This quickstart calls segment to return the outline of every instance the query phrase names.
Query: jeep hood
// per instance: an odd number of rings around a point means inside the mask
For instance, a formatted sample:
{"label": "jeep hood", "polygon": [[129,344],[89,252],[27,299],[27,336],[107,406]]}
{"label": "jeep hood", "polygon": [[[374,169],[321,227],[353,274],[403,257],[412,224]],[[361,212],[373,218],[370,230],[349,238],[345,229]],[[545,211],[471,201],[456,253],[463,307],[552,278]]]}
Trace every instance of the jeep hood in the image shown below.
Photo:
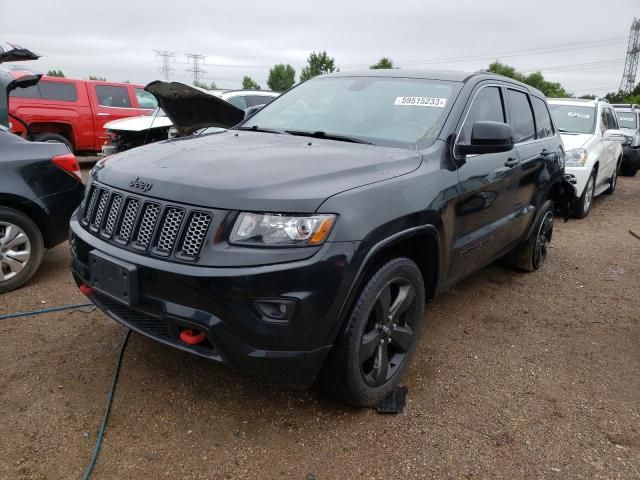
{"label": "jeep hood", "polygon": [[591,134],[573,134],[561,133],[560,135],[564,145],[565,151],[569,151],[578,148],[582,147],[594,136]]}
{"label": "jeep hood", "polygon": [[411,150],[309,138],[283,134],[227,130],[217,133],[160,142],[110,156],[94,170],[93,179],[114,187],[142,194],[132,186],[136,179],[152,186],[144,195],[188,204],[225,209],[306,213],[315,211],[328,197],[347,190],[381,181],[413,171],[421,164],[422,155]]}
{"label": "jeep hood", "polygon": [[146,86],[145,90],[154,95],[161,107],[182,135],[188,135],[203,127],[214,127],[229,128],[238,124],[244,119],[245,114],[244,110],[240,109],[216,96],[203,90],[178,82],[170,82],[154,81]]}

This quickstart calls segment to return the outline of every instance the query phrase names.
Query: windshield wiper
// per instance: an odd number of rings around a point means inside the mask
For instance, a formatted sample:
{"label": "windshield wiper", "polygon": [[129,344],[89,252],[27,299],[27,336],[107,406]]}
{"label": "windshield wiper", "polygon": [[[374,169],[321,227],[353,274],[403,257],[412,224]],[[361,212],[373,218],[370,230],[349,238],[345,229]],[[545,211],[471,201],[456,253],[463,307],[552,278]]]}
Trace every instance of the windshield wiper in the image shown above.
{"label": "windshield wiper", "polygon": [[307,131],[285,130],[285,132],[292,135],[303,136],[333,140],[340,141],[363,144],[372,145],[372,143],[368,141],[355,137],[346,136],[334,134],[329,134],[323,131],[312,131],[314,132]]}
{"label": "windshield wiper", "polygon": [[264,132],[269,133],[279,134],[286,133],[282,130],[270,129],[266,128],[262,128],[256,125],[254,125],[250,127],[245,127],[241,126],[234,129],[248,131]]}

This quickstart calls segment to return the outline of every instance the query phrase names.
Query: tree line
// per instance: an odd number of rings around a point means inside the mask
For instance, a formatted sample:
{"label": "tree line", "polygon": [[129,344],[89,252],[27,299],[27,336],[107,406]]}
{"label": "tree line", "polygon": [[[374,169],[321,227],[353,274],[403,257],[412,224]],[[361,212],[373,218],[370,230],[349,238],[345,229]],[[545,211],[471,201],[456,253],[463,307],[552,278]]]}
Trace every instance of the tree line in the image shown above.
{"label": "tree line", "polygon": [[[554,98],[563,97],[573,97],[574,95],[563,87],[560,83],[547,81],[540,71],[526,74],[509,65],[496,61],[489,65],[485,71],[506,76],[522,82],[538,89],[548,97]],[[308,57],[306,66],[300,71],[299,82],[303,82],[318,75],[339,71],[335,64],[335,59],[325,51],[320,52],[312,52]],[[296,70],[289,64],[277,64],[270,68],[266,84],[271,91],[283,92],[296,85]],[[640,82],[630,94],[619,91],[606,94],[605,98],[612,103],[640,103]],[[394,66],[392,59],[383,56],[377,63],[370,65],[369,69],[387,69],[400,68]],[[249,76],[245,75],[242,81],[242,89],[258,90],[262,87]],[[210,90],[218,88],[215,82],[206,83],[194,80],[193,84],[198,87]],[[64,73],[60,70],[48,70],[48,76],[64,77]],[[105,80],[104,77],[90,75],[89,80]],[[583,95],[579,98],[595,98],[595,95]]]}

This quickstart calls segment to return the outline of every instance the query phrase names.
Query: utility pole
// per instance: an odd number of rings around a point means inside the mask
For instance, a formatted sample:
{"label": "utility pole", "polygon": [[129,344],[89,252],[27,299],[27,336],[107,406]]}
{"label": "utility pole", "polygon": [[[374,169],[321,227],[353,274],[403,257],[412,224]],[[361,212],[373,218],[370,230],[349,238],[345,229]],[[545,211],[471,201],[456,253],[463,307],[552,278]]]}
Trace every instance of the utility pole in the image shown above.
{"label": "utility pole", "polygon": [[624,71],[620,85],[619,90],[629,95],[635,87],[636,74],[640,55],[640,20],[634,18],[631,27]]}
{"label": "utility pole", "polygon": [[170,66],[170,60],[174,59],[175,52],[172,52],[164,50],[153,50],[157,53],[155,54],[162,59],[162,67],[160,67],[160,71],[165,81],[169,81],[171,73],[175,70]]}
{"label": "utility pole", "polygon": [[193,77],[193,81],[194,83],[200,80],[207,72],[200,67],[201,63],[203,63],[205,59],[205,55],[193,54],[184,54],[192,63],[193,67],[186,71],[192,73]]}

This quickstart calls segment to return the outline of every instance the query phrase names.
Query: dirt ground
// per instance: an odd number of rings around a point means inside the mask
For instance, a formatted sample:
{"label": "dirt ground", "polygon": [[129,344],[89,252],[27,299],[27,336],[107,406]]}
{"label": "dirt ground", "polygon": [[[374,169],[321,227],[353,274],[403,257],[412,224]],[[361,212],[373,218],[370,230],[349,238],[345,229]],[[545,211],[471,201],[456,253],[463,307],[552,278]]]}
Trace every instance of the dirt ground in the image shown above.
{"label": "dirt ground", "polygon": [[[223,366],[192,357],[132,333],[106,436],[93,479],[238,479],[242,478],[345,479],[363,478],[640,479],[640,241],[628,232],[640,232],[640,177],[621,179],[614,197],[600,196],[589,219],[556,224],[550,257],[541,271],[526,275],[492,265],[438,298],[426,311],[427,328],[405,382],[409,390],[407,407],[402,415],[380,415],[372,410],[355,410],[324,397],[315,390],[300,392],[258,383]],[[124,329],[98,312],[88,313],[72,311],[0,322],[0,479],[80,479],[93,447]],[[67,245],[49,252],[40,271],[27,287],[0,297],[0,314],[84,301],[67,270]]]}

